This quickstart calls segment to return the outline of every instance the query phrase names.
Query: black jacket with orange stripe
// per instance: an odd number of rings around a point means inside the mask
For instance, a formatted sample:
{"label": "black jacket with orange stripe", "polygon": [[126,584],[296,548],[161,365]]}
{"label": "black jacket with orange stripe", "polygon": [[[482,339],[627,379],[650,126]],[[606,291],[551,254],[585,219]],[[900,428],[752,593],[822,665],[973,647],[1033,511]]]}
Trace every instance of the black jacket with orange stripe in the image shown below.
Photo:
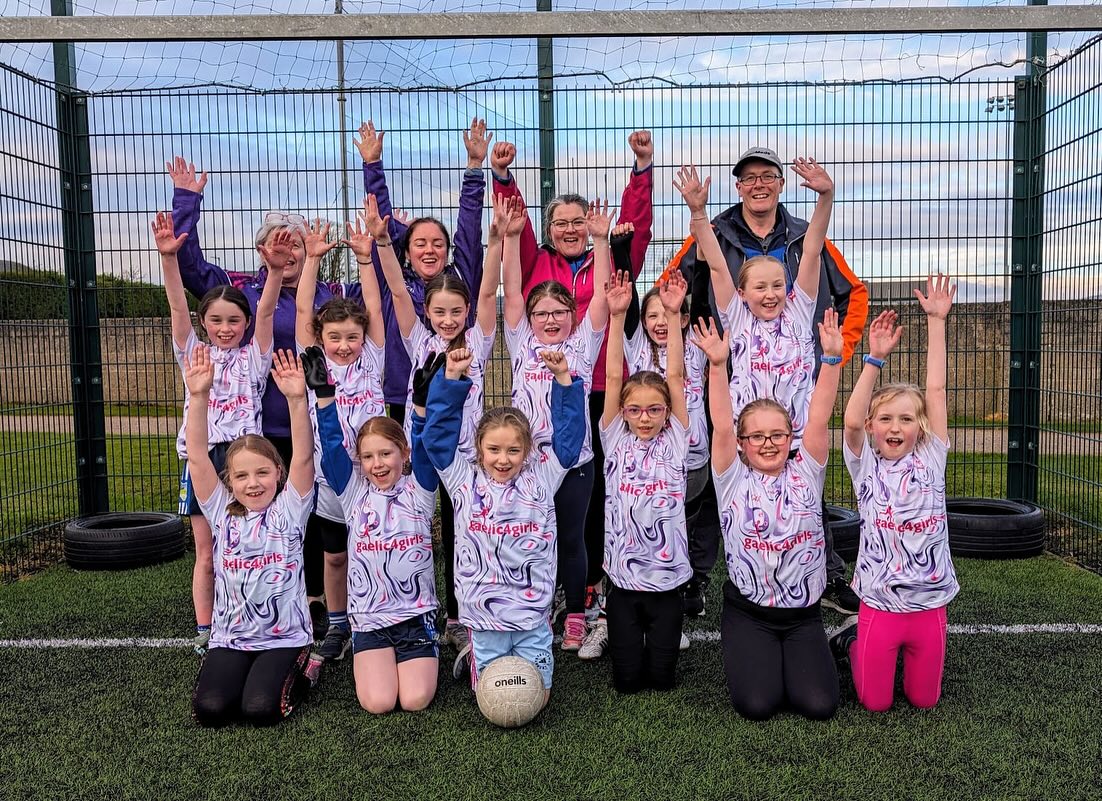
{"label": "black jacket with orange stripe", "polygon": [[[868,294],[865,285],[852,271],[835,245],[828,238],[824,247],[814,323],[821,322],[824,310],[832,304],[838,313],[844,341],[843,357],[848,361],[862,337],[868,313]],[[691,294],[690,318],[695,322],[698,318],[711,316],[720,325],[708,266],[702,259],[698,260],[695,240],[690,236],[666,268],[664,276],[674,269],[680,269],[688,282]],[[745,223],[740,203],[728,209],[713,219],[712,224],[734,282],[747,256],[741,238],[757,239]],[[790,288],[798,271],[803,241],[808,225],[806,221],[789,214],[782,204],[778,204],[778,214],[783,222],[785,234],[783,262],[785,266],[787,283]],[[821,353],[817,326],[815,329],[816,360]]]}

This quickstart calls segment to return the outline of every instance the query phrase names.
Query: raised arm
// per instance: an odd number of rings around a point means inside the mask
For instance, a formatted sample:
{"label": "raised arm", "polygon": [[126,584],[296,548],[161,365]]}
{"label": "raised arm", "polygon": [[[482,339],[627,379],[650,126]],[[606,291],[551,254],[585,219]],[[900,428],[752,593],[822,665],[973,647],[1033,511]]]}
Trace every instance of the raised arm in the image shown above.
{"label": "raised arm", "polygon": [[276,385],[287,401],[290,418],[292,452],[291,461],[288,467],[288,480],[299,496],[305,497],[312,492],[315,478],[313,451],[313,434],[307,406],[305,378],[303,368],[295,354],[287,349],[274,354],[272,375]]}
{"label": "raised arm", "polygon": [[687,282],[679,272],[675,272],[660,285],[659,295],[666,317],[668,334],[667,345],[667,384],[671,397],[671,413],[687,429],[689,424],[685,391],[685,347],[681,324],[681,309],[687,290]]}
{"label": "raised arm", "polygon": [[926,296],[916,289],[915,295],[927,316],[928,336],[927,369],[925,396],[928,416],[932,433],[943,440],[947,440],[948,434],[946,383],[947,360],[946,321],[955,297],[956,286],[951,284],[948,277],[939,274],[928,278]]}
{"label": "raised arm", "polygon": [[729,331],[720,336],[714,320],[700,318],[693,330],[693,340],[706,354],[709,363],[708,386],[709,409],[714,427],[712,438],[712,469],[717,474],[723,474],[738,456],[737,439],[734,423],[733,410],[728,387]]}
{"label": "raised arm", "polygon": [[268,269],[263,289],[257,305],[253,337],[261,353],[267,353],[272,349],[273,341],[274,314],[278,301],[285,269],[291,258],[292,233],[286,228],[274,233],[269,239],[267,244],[258,245],[256,249],[267,265]]}
{"label": "raised arm", "polygon": [[794,160],[792,168],[802,180],[801,186],[811,189],[818,194],[818,199],[803,242],[803,249],[798,271],[796,282],[806,295],[814,300],[818,295],[820,280],[821,257],[831,213],[834,195],[834,183],[827,171],[813,159],[800,157]]}
{"label": "raised arm", "polygon": [[484,334],[488,336],[495,332],[497,320],[497,291],[501,281],[501,270],[504,239],[510,218],[515,210],[517,203],[517,198],[505,198],[494,195],[492,198],[494,213],[489,230],[482,280],[478,302],[477,321]]}
{"label": "raised arm", "polygon": [[610,278],[606,294],[607,303],[610,316],[606,355],[606,385],[601,425],[605,427],[609,426],[620,411],[620,398],[623,382],[624,340],[624,329],[627,310],[632,300],[632,284],[630,272],[621,271]]}
{"label": "raised arm", "polygon": [[582,377],[572,377],[566,355],[560,351],[544,350],[539,353],[542,361],[554,376],[550,397],[552,429],[552,448],[561,466],[567,470],[575,465],[579,457],[589,423],[586,406],[584,384]]}
{"label": "raised arm", "polygon": [[368,321],[367,337],[378,347],[383,347],[385,343],[385,321],[382,310],[382,298],[377,276],[372,259],[373,248],[375,241],[362,225],[361,219],[357,217],[356,221],[347,223],[347,236],[342,242],[353,251],[358,266],[363,304],[367,311]]}
{"label": "raised arm", "polygon": [[[463,142],[468,158],[463,177],[453,244],[453,262],[460,278],[464,281],[472,297],[480,293],[484,273],[484,255],[482,243],[482,223],[485,198],[485,175],[482,168],[494,134],[487,132],[485,120],[473,118],[469,130],[463,132]],[[473,325],[477,319],[477,305],[472,304],[467,325]]]}
{"label": "raised arm", "polygon": [[727,309],[735,294],[735,285],[706,211],[711,181],[710,176],[701,182],[695,166],[682,166],[672,184],[681,194],[690,211],[690,233],[696,244],[698,255],[703,257],[708,264],[713,291],[717,306],[721,310]]}
{"label": "raised arm", "polygon": [[177,254],[189,234],[183,233],[178,236],[174,235],[172,218],[164,212],[159,212],[151,224],[154,237],[161,261],[165,289],[170,309],[171,328],[174,343],[178,349],[183,350],[193,330],[184,287],[180,273]]}
{"label": "raised arm", "polygon": [[207,261],[203,255],[197,231],[203,194],[209,178],[205,171],[196,176],[195,165],[176,155],[171,162],[166,162],[166,169],[173,183],[172,213],[174,230],[189,235],[177,255],[182,280],[186,289],[199,298],[213,287],[231,283],[231,278],[222,268]]}
{"label": "raised arm", "polygon": [[[860,455],[866,440],[865,425],[873,392],[880,373],[880,368],[877,364],[866,361],[851,394],[844,413],[844,436],[846,445],[851,453]],[[868,335],[869,345],[869,357],[882,363],[894,349],[900,340],[903,329],[897,325],[898,315],[892,309],[881,313],[870,326]]]}
{"label": "raised arm", "polygon": [[381,217],[391,216],[388,222],[389,238],[400,242],[407,229],[407,225],[394,214],[382,160],[385,132],[377,130],[372,121],[361,122],[358,132],[361,139],[352,141],[363,161],[364,195],[376,195]]}
{"label": "raised arm", "polygon": [[[516,156],[516,147],[510,142],[499,142],[493,146],[491,154],[491,169],[493,176],[493,193],[506,197],[517,197],[523,205],[524,201],[516,181],[509,169]],[[539,253],[539,245],[530,219],[528,219],[519,239],[519,262],[521,267],[522,283],[526,281],[533,270]]]}
{"label": "raised arm", "polygon": [[[426,362],[420,377],[415,376],[415,392],[419,383],[428,385],[424,407],[425,425],[423,440],[428,457],[438,471],[444,471],[453,463],[458,448],[465,400],[474,383],[464,373],[471,360],[471,354],[467,348],[458,348],[446,354],[447,371],[439,368],[446,363],[438,355],[435,361]],[[417,413],[423,412],[415,399],[414,408]]]}
{"label": "raised arm", "polygon": [[507,197],[494,194],[495,216],[500,203],[513,202],[506,226],[502,257],[502,275],[504,299],[504,316],[506,324],[512,329],[516,329],[525,313],[525,299],[523,294],[522,247],[524,232],[531,224],[526,211],[518,196]]}
{"label": "raised arm", "polygon": [[628,183],[622,195],[620,212],[618,223],[632,223],[635,233],[631,243],[630,253],[633,277],[637,279],[642,268],[648,246],[652,238],[653,222],[653,172],[652,168],[654,151],[653,139],[649,130],[638,130],[629,135],[628,142],[634,156],[635,163]]}
{"label": "raised arm", "polygon": [[296,292],[296,340],[302,348],[315,344],[316,339],[312,323],[315,314],[314,305],[318,274],[323,257],[338,245],[337,241],[330,242],[328,238],[330,227],[328,222],[323,224],[316,217],[304,240],[306,257]]}
{"label": "raised arm", "polygon": [[206,345],[197,345],[185,359],[185,381],[190,397],[185,425],[185,442],[188,454],[188,468],[197,499],[204,502],[210,498],[220,480],[208,452],[208,413],[209,397],[214,378],[214,365],[210,358],[209,349]]}
{"label": "raised arm", "polygon": [[[818,463],[825,464],[829,456],[830,440],[829,424],[831,419],[840,381],[843,340],[838,324],[838,315],[831,307],[824,311],[823,322],[818,324],[819,336],[823,352],[823,359],[809,406],[803,436],[803,449]],[[836,356],[838,363],[828,363],[827,359],[833,361]]]}
{"label": "raised arm", "polygon": [[611,225],[611,216],[607,201],[603,202],[596,198],[590,205],[586,218],[587,230],[593,241],[593,295],[588,307],[588,314],[593,331],[603,330],[608,323],[608,306],[604,291],[610,277],[611,269],[611,253],[609,243],[609,233]]}
{"label": "raised arm", "polygon": [[416,311],[404,279],[400,265],[388,232],[388,217],[381,217],[376,198],[370,194],[365,198],[362,219],[367,232],[374,237],[377,251],[385,280],[391,294],[395,315],[402,338],[409,337],[417,321]]}

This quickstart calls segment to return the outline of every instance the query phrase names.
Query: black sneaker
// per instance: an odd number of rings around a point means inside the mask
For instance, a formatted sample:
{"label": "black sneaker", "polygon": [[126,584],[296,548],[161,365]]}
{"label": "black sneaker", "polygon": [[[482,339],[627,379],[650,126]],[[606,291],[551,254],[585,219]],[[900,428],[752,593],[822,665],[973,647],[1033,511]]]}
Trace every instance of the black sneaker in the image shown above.
{"label": "black sneaker", "polygon": [[857,616],[854,615],[846,618],[839,630],[829,638],[828,642],[835,662],[841,667],[849,662],[849,649],[857,639]]}
{"label": "black sneaker", "polygon": [[320,641],[326,637],[329,629],[328,612],[325,603],[320,600],[312,600],[309,604],[309,611],[312,623],[314,641]]}
{"label": "black sneaker", "polygon": [[821,605],[846,615],[856,615],[859,610],[860,600],[845,580],[840,577],[828,581],[827,585],[821,598]]}
{"label": "black sneaker", "polygon": [[333,662],[340,661],[344,658],[351,646],[351,636],[350,632],[339,626],[334,625],[329,627],[321,644],[315,652],[327,662]]}
{"label": "black sneaker", "polygon": [[686,616],[703,616],[705,613],[705,600],[704,589],[699,582],[694,579],[686,583],[682,589],[682,597],[683,611]]}

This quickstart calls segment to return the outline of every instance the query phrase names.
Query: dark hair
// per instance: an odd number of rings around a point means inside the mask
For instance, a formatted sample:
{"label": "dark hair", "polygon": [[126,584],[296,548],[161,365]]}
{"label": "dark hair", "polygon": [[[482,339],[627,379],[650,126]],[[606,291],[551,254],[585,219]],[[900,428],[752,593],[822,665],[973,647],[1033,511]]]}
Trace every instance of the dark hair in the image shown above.
{"label": "dark hair", "polygon": [[437,218],[430,216],[423,216],[415,219],[410,222],[407,228],[402,242],[403,248],[403,252],[407,254],[407,261],[408,257],[409,246],[414,234],[415,229],[422,224],[430,223],[436,225],[440,230],[445,240],[445,250],[450,253],[451,245],[451,240],[449,232],[443,223]]}
{"label": "dark hair", "polygon": [[350,319],[361,326],[366,338],[369,322],[368,314],[363,306],[347,298],[334,297],[318,308],[311,324],[311,329],[316,339],[320,341],[322,336],[324,325],[331,323],[339,323]]}
{"label": "dark hair", "polygon": [[659,391],[668,409],[672,409],[672,398],[667,381],[657,371],[643,370],[632,375],[623,383],[620,394],[619,405],[622,410],[630,393],[636,388],[650,388]]}
{"label": "dark hair", "polygon": [[[282,490],[287,480],[287,472],[283,460],[275,446],[265,437],[254,434],[246,434],[233,441],[227,448],[224,467],[221,476],[222,482],[230,488],[230,473],[233,457],[243,451],[248,451],[259,455],[270,460],[276,465],[279,475],[276,490],[277,497]],[[227,506],[227,512],[232,515],[244,517],[247,513],[247,509],[234,497]]]}
{"label": "dark hair", "polygon": [[[470,291],[465,282],[454,274],[446,273],[441,273],[429,280],[425,287],[424,301],[426,312],[432,297],[439,292],[449,292],[458,294],[470,308]],[[464,326],[449,343],[447,348],[449,352],[461,347],[465,347],[465,337],[468,327]]]}
{"label": "dark hair", "polygon": [[530,292],[526,301],[526,315],[530,318],[536,305],[545,298],[550,298],[559,302],[568,307],[571,312],[573,325],[577,325],[577,302],[566,286],[557,280],[546,280],[536,285]]}
{"label": "dark hair", "polygon": [[[653,340],[645,324],[647,308],[651,300],[658,299],[660,303],[660,285],[655,285],[645,294],[640,304],[640,314],[643,332],[648,341],[651,351],[652,363],[656,371],[660,369],[660,362],[657,342]],[[689,314],[688,298],[681,303],[680,315],[685,316]],[[688,332],[688,325],[682,327],[683,336]]]}
{"label": "dark hair", "polygon": [[[366,421],[357,432],[356,443],[357,457],[359,453],[361,444],[366,437],[374,435],[380,436],[390,441],[404,452],[409,451],[410,447],[401,424],[392,418],[385,416],[376,416]],[[403,468],[403,474],[408,474],[413,470],[408,460]]]}
{"label": "dark hair", "polygon": [[522,441],[525,451],[525,459],[529,456],[533,449],[533,441],[530,422],[524,413],[515,407],[507,407],[503,406],[493,408],[485,412],[478,424],[475,434],[475,454],[477,462],[481,467],[481,445],[486,432],[491,429],[501,427],[511,427],[516,430]]}
{"label": "dark hair", "polygon": [[218,300],[224,300],[239,307],[244,314],[247,322],[252,320],[253,314],[247,299],[242,291],[231,285],[219,285],[207,291],[200,300],[197,311],[197,316],[201,323],[211,305]]}

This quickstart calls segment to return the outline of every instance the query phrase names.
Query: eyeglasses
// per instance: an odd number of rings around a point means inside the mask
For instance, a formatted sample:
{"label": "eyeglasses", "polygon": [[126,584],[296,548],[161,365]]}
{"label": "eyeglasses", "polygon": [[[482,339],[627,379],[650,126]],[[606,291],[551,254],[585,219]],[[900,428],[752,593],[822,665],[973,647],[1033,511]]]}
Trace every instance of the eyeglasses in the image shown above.
{"label": "eyeglasses", "polygon": [[758,183],[768,186],[784,176],[773,173],[767,173],[759,175],[749,175],[737,178],[737,184],[748,186],[753,186]]}
{"label": "eyeglasses", "polygon": [[644,413],[649,418],[656,418],[666,413],[668,408],[665,404],[656,404],[647,407],[633,406],[627,406],[623,408],[623,413],[624,417],[634,420],[640,418]]}
{"label": "eyeglasses", "polygon": [[274,210],[266,213],[263,220],[264,224],[281,223],[285,223],[291,226],[298,226],[307,227],[307,221],[305,217],[299,214]]}
{"label": "eyeglasses", "polygon": [[550,223],[550,227],[557,231],[564,231],[570,229],[580,229],[586,226],[586,218],[576,218],[572,220],[555,220]]}
{"label": "eyeglasses", "polygon": [[557,322],[565,320],[570,313],[570,309],[558,309],[551,311],[535,311],[531,313],[532,319],[537,322],[544,323],[550,318]]}
{"label": "eyeglasses", "polygon": [[781,445],[792,437],[791,432],[775,432],[768,435],[760,433],[756,433],[748,435],[740,435],[738,439],[749,442],[757,447],[763,446],[767,439],[772,445]]}

